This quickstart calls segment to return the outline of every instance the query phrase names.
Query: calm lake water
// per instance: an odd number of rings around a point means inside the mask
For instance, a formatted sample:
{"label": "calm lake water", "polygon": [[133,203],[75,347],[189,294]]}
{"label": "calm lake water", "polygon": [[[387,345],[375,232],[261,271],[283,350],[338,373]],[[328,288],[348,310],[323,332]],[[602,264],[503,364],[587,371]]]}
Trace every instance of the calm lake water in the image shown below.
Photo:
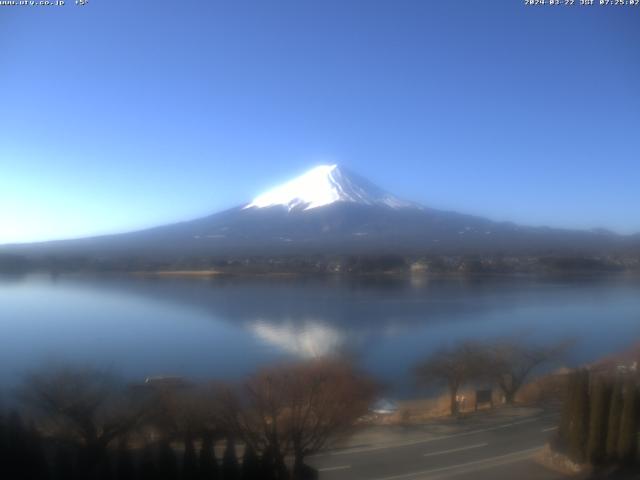
{"label": "calm lake water", "polygon": [[261,366],[287,359],[313,356],[339,350],[353,352],[363,367],[388,384],[399,395],[412,394],[411,365],[440,346],[461,340],[519,334],[539,343],[565,336],[578,337],[568,363],[584,362],[624,348],[640,339],[640,280],[619,278],[570,280],[515,278],[434,279],[420,278],[392,279],[299,278],[295,279],[160,279],[121,277],[69,277],[30,276],[0,279],[0,386],[10,390],[26,371],[54,362],[75,362],[109,368],[131,379],[142,379],[149,375],[181,375],[196,378],[236,379]]}

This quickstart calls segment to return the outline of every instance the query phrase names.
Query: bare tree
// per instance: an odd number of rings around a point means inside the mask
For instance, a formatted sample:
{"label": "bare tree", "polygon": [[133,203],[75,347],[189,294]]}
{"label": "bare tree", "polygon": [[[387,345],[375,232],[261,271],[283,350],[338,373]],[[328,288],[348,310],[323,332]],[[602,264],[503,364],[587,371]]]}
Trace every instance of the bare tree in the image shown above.
{"label": "bare tree", "polygon": [[356,420],[368,412],[377,390],[373,382],[354,370],[350,364],[338,361],[325,360],[294,366],[284,376],[286,383],[287,399],[289,403],[286,430],[291,442],[297,468],[304,466],[304,457],[323,449],[328,442],[352,428]]}
{"label": "bare tree", "polygon": [[347,432],[362,415],[366,414],[376,394],[376,388],[373,382],[357,371],[346,361],[335,359],[318,359],[310,361],[263,370],[249,379],[235,398],[233,421],[241,437],[257,451],[267,452],[274,457],[275,466],[282,465],[285,455],[294,454],[294,475],[299,476],[304,469],[304,458],[324,448],[330,441]]}
{"label": "bare tree", "polygon": [[499,340],[487,346],[487,351],[489,355],[488,373],[494,378],[504,395],[506,404],[513,404],[517,393],[526,380],[535,369],[543,364],[552,362],[560,358],[570,346],[570,341],[564,340],[548,346],[531,345],[526,343],[521,339],[513,338]]}
{"label": "bare tree", "polygon": [[145,385],[147,391],[145,424],[166,439],[171,440],[180,439],[187,435],[193,436],[201,435],[206,432],[213,433],[219,428],[219,409],[216,401],[217,391],[213,385],[200,385],[188,383],[184,383],[177,385],[154,382]]}
{"label": "bare tree", "polygon": [[459,411],[457,396],[460,389],[465,383],[482,378],[486,376],[488,360],[486,350],[481,344],[474,342],[465,342],[451,348],[444,348],[437,351],[416,366],[415,374],[419,382],[424,385],[429,385],[433,383],[442,383],[447,386],[450,398],[450,415],[456,415]]}
{"label": "bare tree", "polygon": [[123,384],[110,374],[99,370],[62,367],[51,371],[47,370],[31,374],[26,380],[22,390],[22,394],[26,404],[34,408],[34,412],[48,431],[58,436],[74,442],[80,447],[83,467],[90,471],[98,465],[112,441],[128,432],[135,426],[142,415],[141,405],[137,405]]}

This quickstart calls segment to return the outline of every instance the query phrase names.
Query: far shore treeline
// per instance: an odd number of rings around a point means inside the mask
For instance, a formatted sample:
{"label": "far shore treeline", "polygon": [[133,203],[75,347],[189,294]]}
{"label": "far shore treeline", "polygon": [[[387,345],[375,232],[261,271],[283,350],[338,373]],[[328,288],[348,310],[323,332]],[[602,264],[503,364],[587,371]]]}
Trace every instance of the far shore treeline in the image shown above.
{"label": "far shore treeline", "polygon": [[103,272],[164,273],[227,275],[276,274],[430,274],[459,274],[463,275],[486,274],[540,274],[544,275],[573,274],[598,274],[629,273],[640,274],[640,253],[591,255],[569,254],[510,255],[506,254],[482,255],[475,254],[443,255],[356,254],[350,255],[308,255],[201,257],[193,256],[158,258],[132,255],[128,256],[96,257],[77,255],[60,255],[30,256],[12,253],[0,253],[0,274],[23,274],[31,272],[70,273],[84,272],[95,273]]}

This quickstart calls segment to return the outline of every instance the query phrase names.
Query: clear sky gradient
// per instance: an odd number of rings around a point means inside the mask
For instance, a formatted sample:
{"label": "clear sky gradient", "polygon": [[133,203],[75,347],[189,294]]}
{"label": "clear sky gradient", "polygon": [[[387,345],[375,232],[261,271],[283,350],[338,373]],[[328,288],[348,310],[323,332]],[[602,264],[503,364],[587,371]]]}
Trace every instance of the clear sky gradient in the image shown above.
{"label": "clear sky gradient", "polygon": [[0,244],[117,232],[197,217],[246,202],[265,190],[320,163],[340,163],[398,195],[431,206],[529,224],[586,228],[603,227],[625,233],[640,231],[640,7],[529,7],[522,1],[333,0],[179,1],[92,0],[83,8],[68,0],[66,7],[0,7]]}

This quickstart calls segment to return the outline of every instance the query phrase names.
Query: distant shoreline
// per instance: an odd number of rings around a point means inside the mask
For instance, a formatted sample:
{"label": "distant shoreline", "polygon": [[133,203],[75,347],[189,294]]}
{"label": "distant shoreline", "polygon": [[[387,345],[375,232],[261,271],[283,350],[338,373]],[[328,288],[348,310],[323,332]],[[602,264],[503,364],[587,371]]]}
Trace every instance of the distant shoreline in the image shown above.
{"label": "distant shoreline", "polygon": [[199,277],[206,278],[227,276],[290,277],[326,275],[333,276],[367,276],[438,277],[449,276],[460,277],[530,275],[537,276],[585,276],[640,275],[640,253],[622,256],[610,255],[497,255],[411,255],[389,254],[336,255],[330,256],[312,255],[224,257],[159,258],[134,257],[128,258],[58,257],[30,258],[17,255],[0,255],[0,273],[17,274],[35,272],[49,272],[53,274],[72,273],[115,273],[139,276],[172,277]]}
{"label": "distant shoreline", "polygon": [[170,270],[162,270],[160,271],[143,271],[125,272],[132,275],[137,276],[148,276],[171,277],[211,277],[213,276],[228,275],[223,272],[215,270],[178,270],[174,271]]}
{"label": "distant shoreline", "polygon": [[139,277],[172,277],[201,278],[224,277],[295,277],[309,275],[304,273],[288,272],[228,272],[216,270],[164,270],[160,271],[145,271],[123,272],[114,272],[117,273],[123,273]]}
{"label": "distant shoreline", "polygon": [[[43,270],[36,270],[28,272],[22,272],[21,275],[40,274],[58,276],[82,276],[87,275],[100,277],[121,276],[144,279],[199,279],[203,280],[224,279],[275,279],[304,279],[308,278],[325,279],[333,278],[371,280],[419,281],[438,280],[466,280],[532,279],[565,279],[569,280],[594,279],[623,279],[636,280],[640,279],[640,272],[636,271],[613,272],[609,271],[594,271],[500,272],[416,272],[398,271],[376,272],[291,272],[228,271],[209,269],[199,270],[138,270],[134,271],[120,270],[103,271],[93,270],[52,272]],[[9,274],[0,272],[0,276]]]}
{"label": "distant shoreline", "polygon": [[451,279],[490,279],[513,278],[529,279],[554,278],[579,279],[617,278],[640,279],[640,272],[634,271],[613,272],[609,271],[580,271],[514,272],[487,272],[483,273],[461,272],[414,272],[398,271],[376,272],[326,272],[248,271],[230,271],[206,269],[204,270],[116,271],[106,272],[59,272],[64,275],[71,274],[110,274],[130,276],[138,278],[195,279],[264,279],[268,278],[277,279],[331,278],[388,279],[404,280]]}
{"label": "distant shoreline", "polygon": [[230,272],[211,270],[179,270],[175,271],[167,270],[160,271],[110,272],[111,273],[131,275],[137,277],[150,278],[197,278],[236,277],[248,277],[257,278],[268,277],[289,278],[305,276],[316,276],[321,275],[313,273],[309,274],[305,273],[287,272]]}
{"label": "distant shoreline", "polygon": [[235,278],[315,278],[339,277],[344,278],[429,279],[440,279],[523,278],[573,278],[577,279],[594,278],[628,278],[633,279],[640,278],[640,271],[635,270],[625,271],[590,270],[550,270],[499,272],[474,272],[446,271],[432,272],[422,271],[416,272],[404,271],[355,272],[287,271],[216,270],[212,269],[192,270],[73,270],[69,271],[33,270],[17,272],[4,272],[0,270],[0,275],[27,275],[36,274],[74,276],[81,275],[113,276],[127,276],[141,278],[190,278],[194,279]]}

